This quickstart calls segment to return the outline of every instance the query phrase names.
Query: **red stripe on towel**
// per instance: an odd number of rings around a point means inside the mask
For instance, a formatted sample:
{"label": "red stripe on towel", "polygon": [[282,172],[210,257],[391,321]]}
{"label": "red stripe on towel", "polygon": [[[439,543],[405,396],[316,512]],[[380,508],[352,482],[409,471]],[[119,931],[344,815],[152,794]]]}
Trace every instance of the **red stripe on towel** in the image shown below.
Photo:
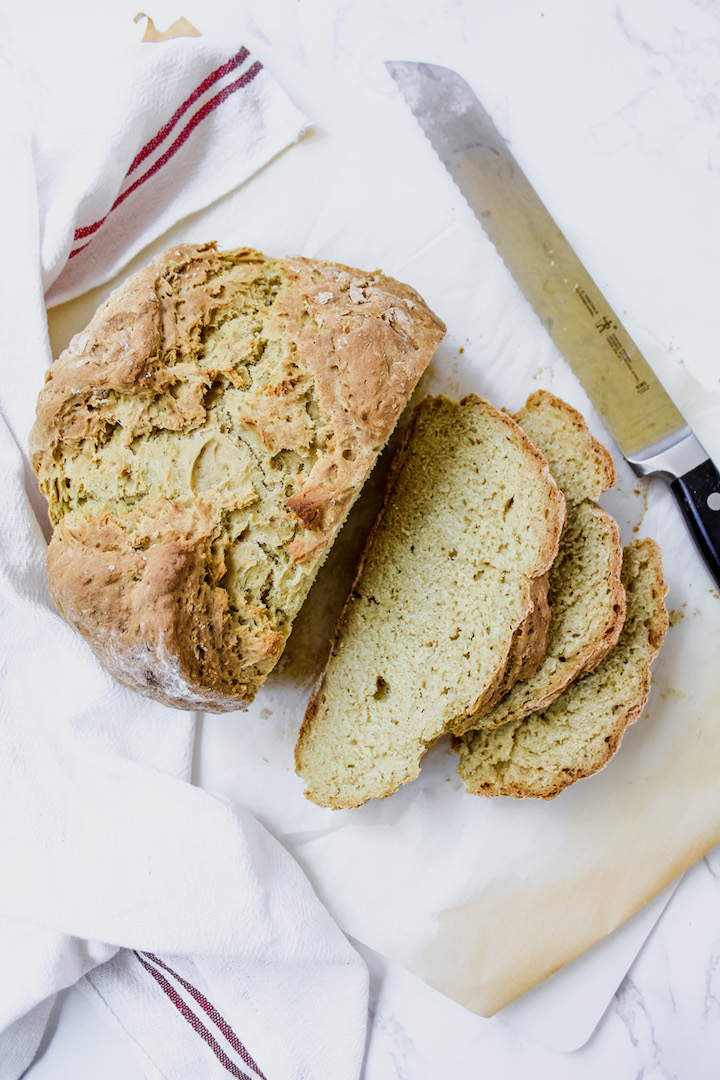
{"label": "red stripe on towel", "polygon": [[217,1010],[213,1004],[195,987],[152,953],[143,954],[157,966],[161,967],[175,978],[193,998],[196,1002],[216,1025],[242,1060],[257,1073],[260,1080],[266,1080],[266,1078],[250,1054],[243,1045],[228,1023]]}
{"label": "red stripe on towel", "polygon": [[157,983],[171,1002],[191,1027],[208,1046],[228,1072],[238,1080],[252,1080],[249,1076],[235,1065],[205,1026],[166,978],[141,955],[135,950],[136,956],[141,964]]}
{"label": "red stripe on towel", "polygon": [[244,46],[239,52],[224,64],[219,67],[204,80],[198,86],[176,111],[172,117],[140,151],[128,169],[128,176],[164,141],[182,116],[195,102],[204,93],[220,79],[242,64],[249,57],[249,52]]}
{"label": "red stripe on towel", "polygon": [[[194,114],[167,150],[157,159],[153,165],[118,196],[106,215],[91,225],[82,227],[75,231],[74,237],[75,241],[91,237],[101,227],[111,212],[124,202],[126,198],[160,170],[184,144],[197,126],[232,94],[250,84],[262,69],[262,64],[257,60],[243,75],[225,87]],[[74,257],[88,246],[88,242],[72,250],[68,258]],[[136,167],[134,162],[126,176]]]}

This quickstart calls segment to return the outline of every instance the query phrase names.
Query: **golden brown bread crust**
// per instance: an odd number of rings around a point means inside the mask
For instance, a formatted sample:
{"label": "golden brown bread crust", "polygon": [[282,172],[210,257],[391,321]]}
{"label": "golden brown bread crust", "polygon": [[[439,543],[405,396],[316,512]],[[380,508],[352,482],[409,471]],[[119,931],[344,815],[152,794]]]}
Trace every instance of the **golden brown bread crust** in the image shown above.
{"label": "golden brown bread crust", "polygon": [[[279,632],[236,625],[228,610],[228,594],[216,581],[221,572],[213,552],[212,542],[216,529],[216,519],[197,504],[191,510],[172,503],[158,503],[135,515],[138,527],[133,533],[119,527],[109,515],[79,520],[77,524],[58,523],[48,550],[47,566],[52,598],[63,617],[85,637],[104,666],[123,684],[174,707],[221,711],[240,708],[237,698],[228,692],[228,668],[237,678],[272,669],[282,653],[285,638]],[[160,526],[160,538],[145,549],[143,533],[151,522]],[[225,668],[217,668],[217,657],[228,656]]]}
{"label": "golden brown bread crust", "polygon": [[[31,438],[31,457],[55,527],[47,557],[52,596],[62,615],[84,635],[101,660],[121,682],[175,707],[221,711],[245,706],[279,658],[293,619],[329,546],[444,333],[444,326],[413,289],[381,274],[296,257],[274,260],[248,249],[222,252],[210,244],[178,246],[162,254],[114,293],[48,372]],[[264,587],[243,589],[242,568],[235,565],[239,548],[251,572],[266,566]]]}

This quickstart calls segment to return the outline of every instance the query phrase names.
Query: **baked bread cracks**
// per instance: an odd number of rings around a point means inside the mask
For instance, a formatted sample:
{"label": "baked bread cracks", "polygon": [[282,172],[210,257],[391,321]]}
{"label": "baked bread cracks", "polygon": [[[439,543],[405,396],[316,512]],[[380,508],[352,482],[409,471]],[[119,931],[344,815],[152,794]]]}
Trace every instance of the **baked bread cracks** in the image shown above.
{"label": "baked bread cracks", "polygon": [[301,258],[272,259],[250,250],[220,251],[213,244],[180,246],[166,251],[114,293],[51,368],[40,396],[31,442],[32,463],[47,501],[54,529],[47,557],[52,597],[63,617],[85,637],[101,661],[120,682],[176,708],[223,711],[245,707],[279,659],[294,618],[343,520],[444,333],[444,326],[412,289],[383,275]]}
{"label": "baked bread cracks", "polygon": [[327,667],[312,695],[296,749],[297,770],[305,782],[307,798],[323,806],[356,807],[371,798],[385,797],[418,775],[420,758],[429,745],[506,691],[508,664],[518,673],[540,662],[525,632],[529,620],[543,641],[547,609],[539,602],[557,551],[565,514],[565,501],[544,459],[512,418],[473,394],[458,404],[442,397],[425,399],[415,411],[404,446],[394,464],[384,506],[371,533],[354,586],[341,614]]}

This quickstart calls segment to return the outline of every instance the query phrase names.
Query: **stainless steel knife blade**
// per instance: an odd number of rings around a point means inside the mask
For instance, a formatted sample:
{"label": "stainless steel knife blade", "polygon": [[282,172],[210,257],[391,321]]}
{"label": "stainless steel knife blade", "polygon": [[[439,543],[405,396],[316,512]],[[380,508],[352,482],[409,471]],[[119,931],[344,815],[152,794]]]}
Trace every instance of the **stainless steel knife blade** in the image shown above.
{"label": "stainless steel knife blade", "polygon": [[669,483],[712,574],[720,586],[720,476],[717,469],[541,201],[492,120],[466,81],[451,69],[418,62],[387,62],[386,66],[428,138],[528,300],[599,411],[623,455],[639,475],[658,475]]}

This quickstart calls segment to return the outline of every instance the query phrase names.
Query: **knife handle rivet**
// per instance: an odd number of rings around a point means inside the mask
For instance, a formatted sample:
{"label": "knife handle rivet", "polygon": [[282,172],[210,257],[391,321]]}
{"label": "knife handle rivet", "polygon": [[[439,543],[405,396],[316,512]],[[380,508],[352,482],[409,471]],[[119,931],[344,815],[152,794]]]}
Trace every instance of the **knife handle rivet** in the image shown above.
{"label": "knife handle rivet", "polygon": [[720,491],[714,491],[708,496],[707,501],[707,505],[710,510],[715,511],[720,511]]}

